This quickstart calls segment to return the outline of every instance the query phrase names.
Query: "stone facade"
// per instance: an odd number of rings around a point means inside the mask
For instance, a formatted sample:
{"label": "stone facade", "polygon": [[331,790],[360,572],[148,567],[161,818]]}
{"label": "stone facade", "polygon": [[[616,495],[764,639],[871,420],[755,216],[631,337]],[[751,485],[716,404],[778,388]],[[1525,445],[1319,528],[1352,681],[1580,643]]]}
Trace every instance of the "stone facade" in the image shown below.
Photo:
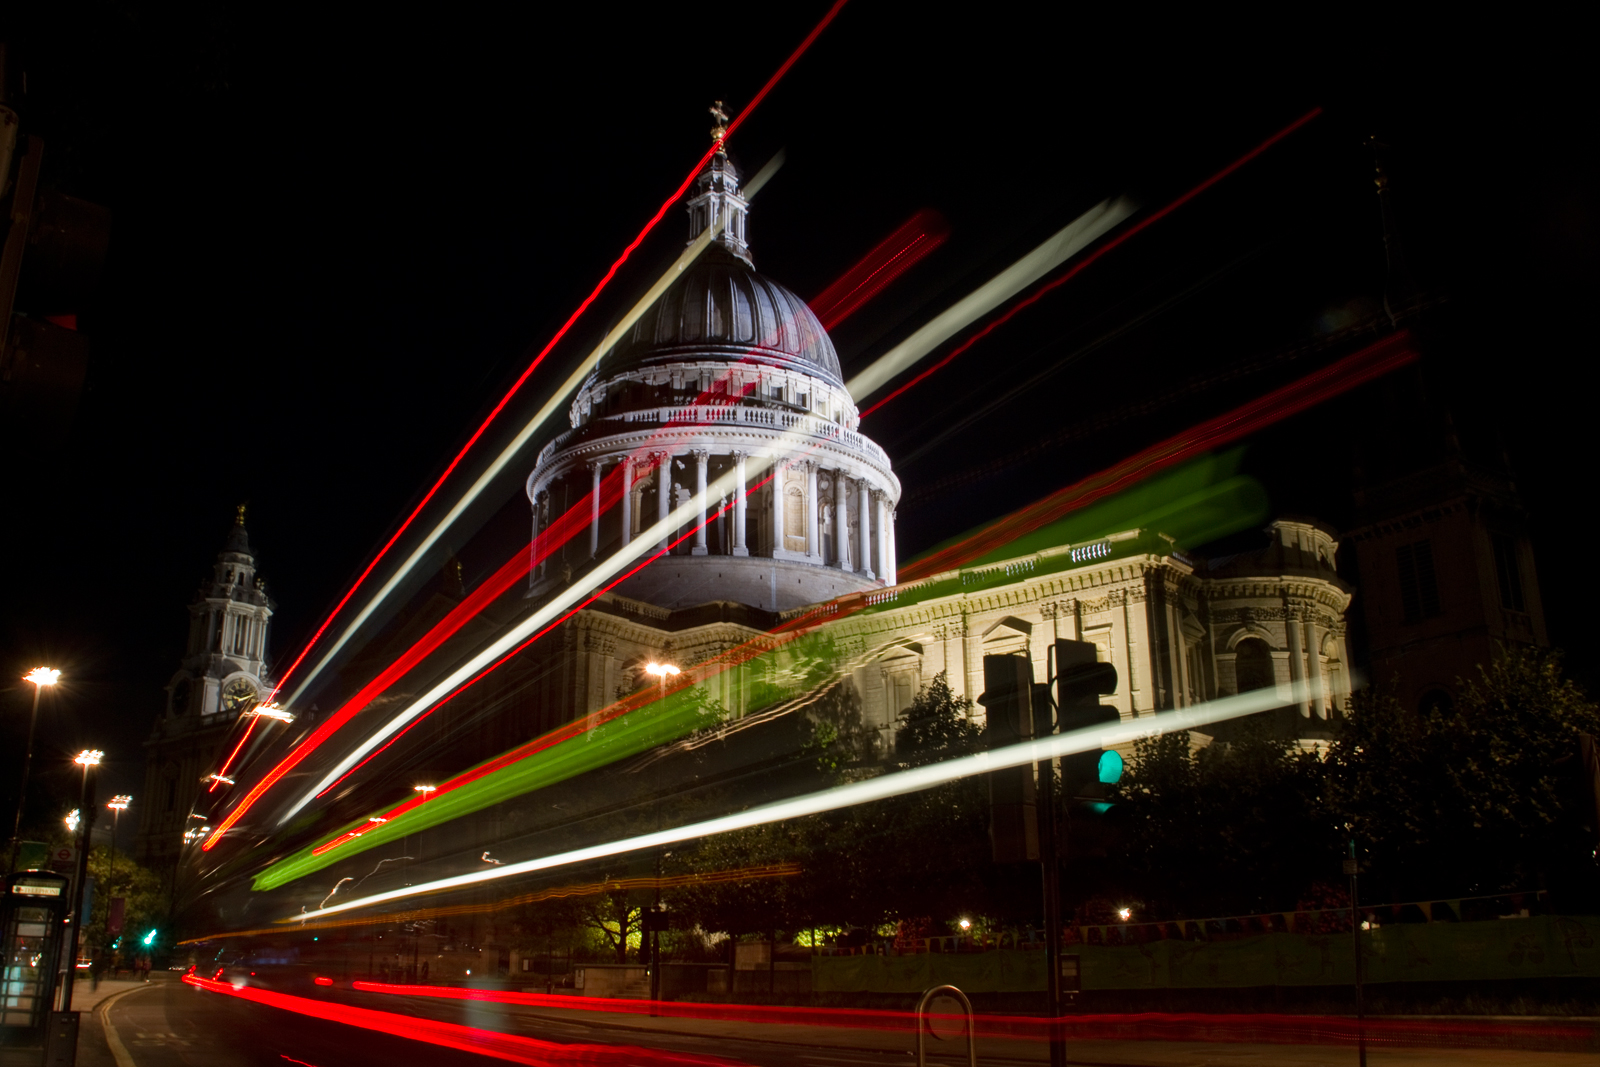
{"label": "stone facade", "polygon": [[216,772],[228,755],[223,746],[237,743],[235,723],[271,690],[266,666],[267,640],[274,607],[258,577],[241,508],[223,549],[217,556],[212,575],[189,604],[190,624],[185,657],[166,687],[166,706],[146,744],[146,776],[134,853],[141,864],[163,871],[176,865],[188,831],[202,825],[190,818],[210,774]]}

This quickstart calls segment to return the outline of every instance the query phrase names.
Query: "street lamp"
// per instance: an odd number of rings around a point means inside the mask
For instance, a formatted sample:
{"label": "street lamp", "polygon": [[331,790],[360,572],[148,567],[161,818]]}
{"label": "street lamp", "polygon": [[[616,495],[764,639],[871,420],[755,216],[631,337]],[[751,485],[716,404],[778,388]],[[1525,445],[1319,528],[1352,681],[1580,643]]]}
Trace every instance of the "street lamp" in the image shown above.
{"label": "street lamp", "polygon": [[89,816],[92,812],[89,771],[101,764],[105,753],[100,750],[83,750],[73,760],[83,768],[79,812],[77,871],[72,890],[71,930],[65,980],[63,984],[59,1010],[70,1011],[84,917],[81,913],[85,899],[88,855],[88,837],[92,821]]}
{"label": "street lamp", "polygon": [[[433,793],[437,791],[438,787],[432,784],[422,784],[413,786],[414,792],[420,794],[421,800],[418,818],[421,819],[421,811],[425,810],[426,803]],[[405,875],[409,878],[409,868],[412,860],[409,854],[410,850],[409,833],[405,838],[403,851],[406,855]],[[407,885],[412,884],[407,881]]]}
{"label": "street lamp", "polygon": [[261,717],[270,718],[288,724],[294,722],[294,714],[282,709],[276,702],[256,707],[250,714],[254,717]]}
{"label": "street lamp", "polygon": [[15,868],[20,844],[20,824],[23,813],[30,770],[39,705],[42,692],[45,687],[57,684],[61,671],[44,667],[36,667],[23,677],[24,681],[32,682],[35,687],[24,765],[15,816],[11,850],[7,869],[8,873]]}
{"label": "street lamp", "polygon": [[669,663],[660,663],[650,662],[645,668],[646,673],[658,677],[661,697],[665,697],[667,678],[671,676],[675,676],[681,673],[678,667]]}
{"label": "street lamp", "polygon": [[115,795],[106,805],[108,809],[113,811],[113,833],[110,854],[107,887],[108,900],[105,937],[109,937],[110,895],[114,890],[115,867],[120,814],[128,808],[132,799],[131,795]]}

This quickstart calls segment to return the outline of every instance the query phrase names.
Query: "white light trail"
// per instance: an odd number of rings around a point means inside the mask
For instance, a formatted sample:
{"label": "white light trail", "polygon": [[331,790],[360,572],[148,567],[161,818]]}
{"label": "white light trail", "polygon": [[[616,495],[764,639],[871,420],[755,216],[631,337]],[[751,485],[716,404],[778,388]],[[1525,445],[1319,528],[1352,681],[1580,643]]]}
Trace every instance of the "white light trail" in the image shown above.
{"label": "white light trail", "polygon": [[860,402],[933,351],[960,330],[1000,306],[1074,256],[1133,214],[1137,206],[1126,197],[1096,205],[995,277],[933,319],[850,380],[846,387],[853,400]]}
{"label": "white light trail", "polygon": [[[293,707],[319,675],[380,606],[391,595],[446,532],[562,406],[602,358],[723,230],[721,219],[692,242],[666,272],[607,335],[494,460],[362,609],[304,677],[285,702]],[[742,194],[747,201],[768,182],[785,160],[784,152],[777,153],[747,185]]]}
{"label": "white light trail", "polygon": [[696,823],[388,891],[277,921],[286,923],[404,899],[641,850],[645,850],[876,801],[938,786],[961,778],[1078,753],[1121,745],[1159,734],[1200,728],[1217,722],[1310,700],[1310,687],[1303,683],[1257,690],[1151,716],[1098,725],[862,781]]}
{"label": "white light trail", "polygon": [[[692,497],[598,565],[518,625],[510,629],[360,743],[279,817],[278,825],[284,825],[316,797],[390,737],[423,712],[432,707],[512,649],[574,607],[641,558],[658,550],[659,543],[673,536],[681,527],[699,522],[701,502],[697,497]],[[747,462],[746,476],[758,479],[780,457],[787,457],[804,446],[803,434],[791,429],[777,438],[764,455],[751,456]],[[709,483],[704,499],[708,501],[731,494],[738,483],[737,467]]]}

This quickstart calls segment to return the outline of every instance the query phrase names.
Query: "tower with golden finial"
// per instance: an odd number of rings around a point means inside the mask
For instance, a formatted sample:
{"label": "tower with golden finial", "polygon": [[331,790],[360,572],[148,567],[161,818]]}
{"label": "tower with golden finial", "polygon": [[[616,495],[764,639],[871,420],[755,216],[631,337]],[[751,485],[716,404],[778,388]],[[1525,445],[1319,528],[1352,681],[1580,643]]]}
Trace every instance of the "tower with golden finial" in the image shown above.
{"label": "tower with golden finial", "polygon": [[749,264],[753,264],[747,240],[746,227],[748,203],[740,193],[740,174],[727,155],[724,147],[729,117],[719,99],[708,110],[716,122],[710,133],[717,149],[706,168],[696,179],[693,195],[688,203],[690,222],[689,244],[709,228],[716,231],[713,241]]}

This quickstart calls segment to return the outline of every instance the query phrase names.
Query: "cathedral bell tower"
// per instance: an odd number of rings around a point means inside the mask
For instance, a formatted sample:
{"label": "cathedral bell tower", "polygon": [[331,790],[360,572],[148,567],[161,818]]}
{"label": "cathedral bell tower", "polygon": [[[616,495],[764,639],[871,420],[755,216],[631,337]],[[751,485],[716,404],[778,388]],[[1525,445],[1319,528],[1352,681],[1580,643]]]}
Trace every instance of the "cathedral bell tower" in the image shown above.
{"label": "cathedral bell tower", "polygon": [[187,607],[190,618],[185,654],[179,668],[167,685],[165,706],[146,745],[146,784],[135,851],[141,863],[161,871],[176,865],[187,834],[202,826],[204,781],[224,758],[234,722],[272,691],[265,660],[268,632],[273,606],[256,571],[256,562],[244,523],[246,509],[241,505],[209,575]]}
{"label": "cathedral bell tower", "polygon": [[256,577],[256,565],[244,523],[245,507],[241,505],[222,551],[218,554],[210,579],[203,584],[189,607],[190,623],[186,654],[180,669],[169,684],[168,717],[196,716],[204,723],[221,714],[230,720],[270,691],[266,676],[265,653],[272,608],[261,580]]}

